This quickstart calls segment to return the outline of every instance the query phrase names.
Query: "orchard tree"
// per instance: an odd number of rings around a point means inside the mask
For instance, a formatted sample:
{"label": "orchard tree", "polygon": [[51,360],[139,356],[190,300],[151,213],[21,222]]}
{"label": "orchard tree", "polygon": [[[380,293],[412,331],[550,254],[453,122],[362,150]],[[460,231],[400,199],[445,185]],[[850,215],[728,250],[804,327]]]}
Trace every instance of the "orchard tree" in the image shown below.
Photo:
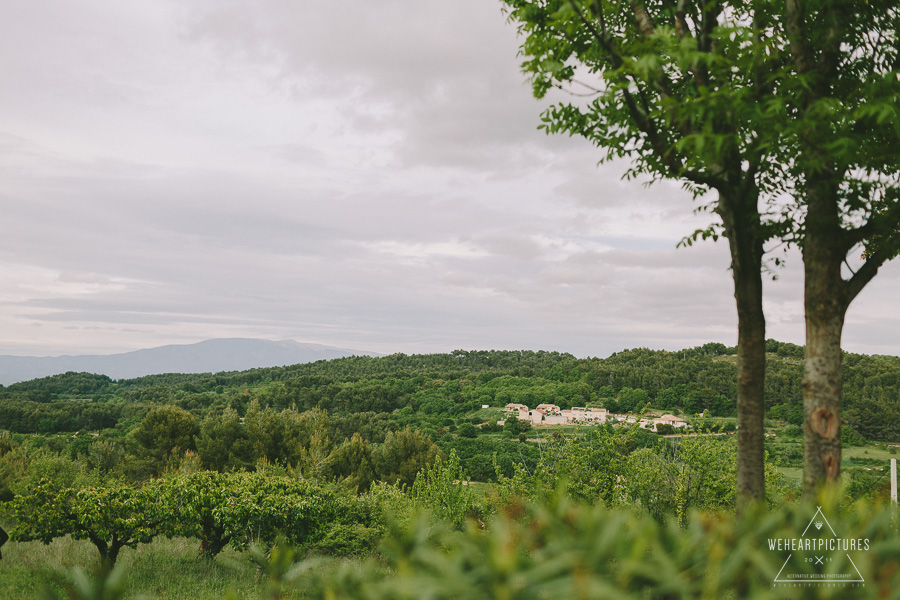
{"label": "orchard tree", "polygon": [[531,76],[535,96],[542,97],[553,88],[562,88],[576,98],[553,106],[542,115],[542,130],[585,137],[603,150],[602,160],[625,158],[632,160],[626,176],[678,180],[697,197],[709,200],[702,207],[718,217],[707,229],[696,232],[684,242],[724,236],[729,243],[738,320],[738,420],[740,428],[737,464],[737,493],[743,503],[764,498],[763,399],[765,364],[765,321],[762,308],[762,276],[764,243],[776,234],[780,218],[769,215],[769,204],[783,189],[785,162],[774,115],[784,106],[768,101],[777,90],[786,58],[763,25],[774,17],[774,7],[765,2],[715,2],[690,0],[649,2],[582,0],[503,0],[522,37],[523,70]]}
{"label": "orchard tree", "polygon": [[170,516],[166,528],[167,535],[199,538],[200,542],[199,555],[205,558],[213,558],[231,542],[233,531],[226,532],[226,525],[221,511],[228,501],[237,494],[237,483],[235,475],[209,471],[201,471],[188,475],[183,475],[155,481]]}
{"label": "orchard tree", "polygon": [[336,500],[333,493],[319,488],[306,481],[277,476],[267,476],[257,473],[239,473],[231,475],[234,487],[231,496],[223,506],[214,511],[215,517],[224,523],[225,534],[229,536],[231,545],[238,549],[244,549],[253,544],[271,547],[281,535],[293,546],[309,543],[322,526],[333,518],[336,508]]}
{"label": "orchard tree", "polygon": [[294,545],[307,542],[310,535],[329,519],[333,511],[333,493],[325,492],[305,481],[267,475],[260,473],[220,473],[208,471],[201,471],[187,475],[181,475],[153,482],[169,515],[166,531],[168,535],[200,538],[200,555],[211,559],[229,545],[241,550],[255,543],[271,546],[281,532]]}
{"label": "orchard tree", "polygon": [[468,517],[477,515],[480,511],[475,495],[467,485],[469,478],[453,449],[447,458],[440,458],[430,465],[426,465],[417,475],[409,493],[415,502],[430,510],[453,525],[457,529],[462,529]]}
{"label": "orchard tree", "polygon": [[53,539],[68,535],[77,540],[90,540],[98,550],[102,564],[111,568],[115,563],[121,549],[125,547],[135,548],[139,543],[149,543],[159,534],[168,518],[168,513],[152,487],[137,489],[126,486],[99,488],[90,487],[78,489],[60,486],[48,480],[43,480],[29,493],[17,496],[10,504],[16,525],[10,537],[16,541],[40,541],[48,545]]}

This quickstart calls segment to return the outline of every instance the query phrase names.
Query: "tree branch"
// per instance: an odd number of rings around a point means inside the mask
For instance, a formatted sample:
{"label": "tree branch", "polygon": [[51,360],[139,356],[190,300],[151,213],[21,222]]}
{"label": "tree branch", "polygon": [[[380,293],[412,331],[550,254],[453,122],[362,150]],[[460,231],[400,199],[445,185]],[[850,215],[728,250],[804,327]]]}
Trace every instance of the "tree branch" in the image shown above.
{"label": "tree branch", "polygon": [[756,187],[756,182],[755,178],[759,170],[761,162],[760,156],[758,154],[754,153],[748,161],[749,162],[748,169],[741,179],[739,187],[742,193],[746,193],[752,187]]}
{"label": "tree branch", "polygon": [[[649,104],[638,81],[629,76],[630,81],[637,87],[640,104],[635,100],[634,94],[624,87],[622,91],[624,100],[628,110],[640,131],[646,135],[654,152],[672,176],[685,178],[695,183],[717,189],[721,188],[725,183],[716,178],[698,172],[685,169],[683,160],[675,158],[674,149],[664,141],[649,115]],[[621,68],[626,62],[612,43],[612,39],[607,31],[600,3],[597,4],[597,19],[600,24],[599,30],[586,14],[578,0],[570,0],[575,13],[594,39],[607,51],[610,64],[615,69]],[[643,26],[652,26],[652,21],[642,7],[635,12],[642,13],[646,18]],[[663,86],[659,86],[658,92],[668,97],[668,94]],[[681,130],[682,136],[690,132]]]}
{"label": "tree branch", "polygon": [[652,19],[647,12],[642,2],[631,2],[631,6],[640,32],[645,36],[649,36],[653,34],[655,30],[655,25]]}
{"label": "tree branch", "polygon": [[848,306],[862,290],[875,276],[882,265],[896,256],[900,251],[900,237],[891,239],[889,243],[872,254],[860,268],[846,283],[847,298],[846,302]]}
{"label": "tree branch", "polygon": [[699,28],[700,33],[698,37],[698,50],[711,53],[713,44],[711,34],[718,21],[718,18],[722,11],[722,6],[720,2],[710,2],[701,9]]}

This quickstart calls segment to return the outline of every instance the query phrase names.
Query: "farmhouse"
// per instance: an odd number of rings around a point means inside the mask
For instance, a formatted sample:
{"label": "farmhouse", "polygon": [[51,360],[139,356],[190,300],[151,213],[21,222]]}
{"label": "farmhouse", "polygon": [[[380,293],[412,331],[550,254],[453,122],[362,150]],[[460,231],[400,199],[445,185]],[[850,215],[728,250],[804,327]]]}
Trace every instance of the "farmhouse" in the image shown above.
{"label": "farmhouse", "polygon": [[515,416],[521,420],[531,420],[532,418],[528,407],[524,404],[510,403],[506,405],[504,410],[511,416]]}
{"label": "farmhouse", "polygon": [[683,419],[670,414],[667,414],[653,420],[654,426],[658,424],[666,424],[678,428],[687,426],[687,422]]}
{"label": "farmhouse", "polygon": [[[657,425],[668,425],[677,428],[687,427],[687,422],[680,418],[670,414],[666,414],[661,417],[650,419],[642,419],[638,422],[640,427],[653,431],[657,431]],[[628,422],[634,422],[633,419]]]}

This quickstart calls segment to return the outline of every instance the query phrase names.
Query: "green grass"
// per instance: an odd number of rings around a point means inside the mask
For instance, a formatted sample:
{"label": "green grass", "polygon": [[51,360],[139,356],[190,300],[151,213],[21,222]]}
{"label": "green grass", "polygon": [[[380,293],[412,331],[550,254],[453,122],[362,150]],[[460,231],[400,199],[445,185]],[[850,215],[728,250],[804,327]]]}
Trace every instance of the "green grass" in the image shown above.
{"label": "green grass", "polygon": [[[160,538],[149,544],[122,550],[116,565],[125,569],[126,598],[141,597],[156,600],[220,600],[230,592],[235,599],[257,599],[262,597],[267,585],[265,580],[258,577],[256,567],[246,554],[227,549],[213,560],[208,561],[197,558],[197,541],[181,538],[170,539]],[[3,548],[3,559],[0,563],[0,599],[38,598],[43,586],[58,574],[76,567],[89,572],[96,566],[98,555],[93,545],[86,541],[73,541],[69,537],[57,539],[48,545],[37,542],[18,543],[8,542]],[[302,594],[296,593],[290,598],[302,598]]]}
{"label": "green grass", "polygon": [[858,447],[846,447],[842,449],[842,458],[865,458],[879,460],[883,461],[885,467],[889,467],[891,458],[900,458],[899,454],[892,454],[886,448],[872,444]]}
{"label": "green grass", "polygon": [[485,421],[489,421],[496,422],[497,420],[501,420],[506,417],[506,412],[501,408],[492,407],[485,409],[480,408],[467,416],[472,417],[474,416]]}
{"label": "green grass", "polygon": [[778,470],[780,473],[784,474],[785,478],[791,481],[799,483],[802,481],[802,477],[803,471],[802,467],[779,467]]}

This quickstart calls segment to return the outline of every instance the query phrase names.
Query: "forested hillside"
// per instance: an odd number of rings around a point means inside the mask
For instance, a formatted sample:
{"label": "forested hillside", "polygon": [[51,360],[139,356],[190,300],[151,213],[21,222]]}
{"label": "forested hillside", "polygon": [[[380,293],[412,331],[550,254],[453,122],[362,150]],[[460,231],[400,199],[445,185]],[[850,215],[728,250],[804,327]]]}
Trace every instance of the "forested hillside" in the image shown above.
{"label": "forested hillside", "polygon": [[[504,417],[500,409],[508,403],[605,407],[615,414],[651,410],[683,414],[688,420],[735,415],[735,355],[720,343],[675,352],[632,349],[601,359],[579,359],[564,353],[514,351],[457,351],[449,354],[348,358],[277,368],[202,375],[171,374],[115,381],[105,376],[72,373],[0,387],[0,431],[7,431],[8,445],[26,441],[31,453],[37,446],[129,481],[144,481],[176,466],[186,452],[193,453],[202,467],[219,471],[255,470],[260,460],[296,469],[312,479],[347,481],[362,491],[378,480],[411,484],[418,470],[439,454],[457,453],[469,478],[493,482],[499,474],[511,477],[517,464],[531,470],[540,459],[541,445],[519,443],[536,436],[529,423],[513,421],[502,429],[495,423]],[[900,442],[900,403],[897,398],[900,357],[847,354],[844,361],[845,441]],[[796,426],[802,424],[802,347],[770,341],[767,384],[768,418],[773,425]],[[769,451],[787,466],[798,466],[799,448],[778,446]],[[652,446],[656,436],[642,430],[632,444]],[[0,493],[10,496],[11,479],[5,478]]]}
{"label": "forested hillside", "polygon": [[[483,404],[498,408],[512,401],[532,406],[548,401],[564,408],[587,405],[602,406],[618,413],[639,410],[649,403],[652,409],[718,416],[733,416],[735,403],[735,358],[733,349],[717,343],[675,352],[630,349],[605,358],[581,359],[554,352],[502,351],[457,351],[449,354],[347,358],[285,367],[200,375],[169,374],[115,381],[105,376],[71,373],[0,387],[0,431],[49,434],[116,428],[126,433],[155,405],[170,405],[186,410],[198,421],[221,418],[228,407],[244,418],[254,400],[261,409],[273,411],[321,409],[336,423],[331,434],[342,437],[358,431],[367,439],[380,441],[388,431],[410,424],[435,438],[465,417],[475,417]],[[900,442],[900,357],[845,354],[843,369],[845,416],[851,428],[867,439]],[[768,418],[798,425],[802,424],[802,347],[770,340],[766,393]]]}

